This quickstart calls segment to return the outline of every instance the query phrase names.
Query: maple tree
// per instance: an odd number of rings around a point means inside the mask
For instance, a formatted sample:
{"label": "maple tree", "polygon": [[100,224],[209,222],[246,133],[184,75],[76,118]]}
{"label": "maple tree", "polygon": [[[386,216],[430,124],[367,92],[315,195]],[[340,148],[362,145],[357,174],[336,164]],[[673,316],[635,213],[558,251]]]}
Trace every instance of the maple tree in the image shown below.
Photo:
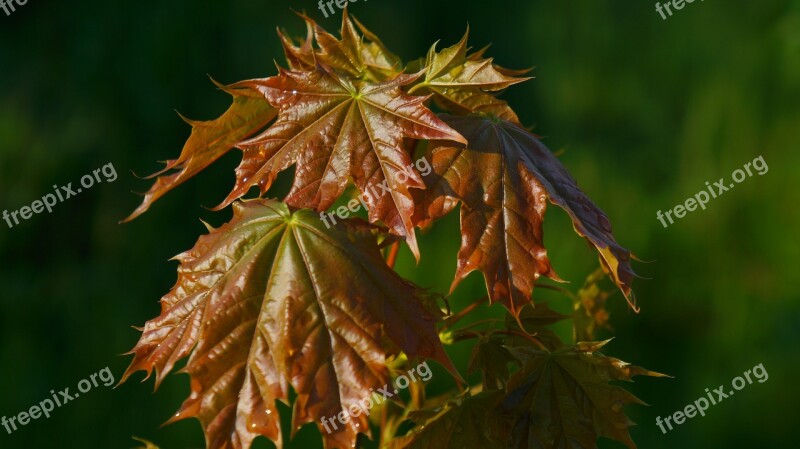
{"label": "maple tree", "polygon": [[[616,242],[607,216],[584,194],[555,156],[527,129],[507,103],[496,96],[505,88],[529,79],[484,57],[485,49],[470,53],[466,34],[456,45],[438,51],[435,44],[425,57],[406,65],[345,9],[339,39],[306,16],[307,36],[297,41],[279,31],[288,64],[274,76],[218,86],[234,98],[231,107],[215,121],[196,122],[179,158],[168,162],[129,220],[146,211],[154,201],[234,148],[243,152],[233,189],[216,209],[232,206],[234,218],[200,238],[192,249],[178,256],[178,282],[161,301],[161,315],[145,324],[123,381],[136,371],[155,372],[156,388],[180,360],[189,358],[182,370],[191,376],[191,394],[170,421],[194,417],[202,423],[208,449],[248,449],[257,436],[265,436],[280,448],[286,446],[277,401],[292,406],[291,429],[316,422],[326,448],[352,448],[376,426],[382,448],[595,448],[598,437],[609,437],[634,448],[622,406],[642,401],[609,381],[661,375],[600,354],[607,341],[593,342],[596,328],[608,327],[605,304],[609,294],[596,284],[607,275],[633,307],[631,253]],[[399,276],[393,269],[397,246],[404,242],[419,260],[415,229],[431,225],[460,205],[461,242],[452,289],[473,270],[484,274],[488,294],[454,315],[446,313],[442,298]],[[597,250],[601,267],[573,297],[575,315],[564,315],[531,298],[541,275],[559,281],[544,247],[542,226],[548,201],[567,211],[576,232]],[[398,398],[382,407],[382,419],[373,421],[364,413],[331,432],[322,429],[321,420],[345,410],[391,380],[415,360],[435,360],[454,375],[453,394],[427,399],[423,387],[413,386],[411,404]],[[342,198],[351,182],[362,193],[382,184],[383,194],[363,196],[369,219],[350,218],[323,225],[320,216]],[[481,382],[467,386],[443,346],[477,338],[466,372],[481,372]],[[506,319],[458,325],[484,301],[501,303],[508,311]],[[296,167],[291,189],[282,201],[266,197],[278,173]],[[550,326],[572,318],[575,341],[567,344]],[[430,161],[432,170],[425,177],[413,167],[415,152]],[[257,198],[242,199],[253,186],[261,191]],[[409,432],[400,432],[403,423],[415,423]]]}

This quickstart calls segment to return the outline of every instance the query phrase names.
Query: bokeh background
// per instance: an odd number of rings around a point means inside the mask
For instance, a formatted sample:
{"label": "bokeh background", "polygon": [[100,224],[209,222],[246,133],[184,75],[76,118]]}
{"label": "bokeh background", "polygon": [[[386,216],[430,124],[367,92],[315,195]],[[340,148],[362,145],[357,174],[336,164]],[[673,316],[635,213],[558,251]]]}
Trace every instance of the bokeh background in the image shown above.
{"label": "bokeh background", "polygon": [[[634,266],[643,277],[634,283],[642,313],[633,314],[618,293],[609,300],[615,338],[606,353],[672,375],[673,379],[641,378],[627,387],[651,406],[629,408],[629,415],[640,424],[631,431],[640,448],[717,448],[792,447],[799,415],[797,374],[800,370],[799,252],[800,2],[779,0],[693,2],[665,21],[654,11],[654,1],[540,1],[372,0],[351,4],[351,11],[407,61],[423,55],[434,41],[455,44],[469,22],[473,47],[493,43],[489,53],[502,65],[515,68],[535,66],[535,78],[505,93],[524,123],[533,127],[611,219],[618,240],[647,262]],[[15,210],[111,161],[120,178],[96,186],[11,229],[0,221],[0,416],[15,414],[107,366],[119,377],[130,359],[120,354],[132,348],[139,334],[131,328],[159,314],[158,300],[174,284],[176,263],[167,259],[190,247],[204,230],[199,218],[216,225],[227,221],[231,211],[209,212],[231,189],[237,151],[156,203],[148,213],[128,225],[116,224],[134,208],[150,183],[136,178],[160,168],[156,161],[176,157],[189,131],[173,110],[195,119],[211,119],[226,109],[229,98],[210,83],[207,74],[222,82],[274,75],[274,60],[282,61],[276,25],[301,36],[305,26],[289,9],[305,10],[331,31],[338,29],[341,12],[325,20],[313,1],[186,1],[132,2],[31,0],[10,16],[0,15],[0,209]],[[186,375],[172,375],[155,395],[152,383],[131,381],[116,389],[101,387],[10,435],[0,428],[0,448],[131,448],[131,435],[144,437],[167,449],[203,448],[200,424],[192,420],[158,428],[179,406],[189,389]],[[406,250],[401,252],[397,269],[419,283],[446,294],[454,272],[458,237],[458,219],[454,213],[421,237],[422,261],[417,267]],[[574,292],[597,265],[596,254],[573,232],[565,213],[552,206],[546,220],[546,243],[556,269]],[[769,371],[769,381],[751,386],[663,436],[654,418],[669,415],[760,362]],[[768,162],[769,173],[751,178],[666,229],[656,220],[656,211],[670,208],[760,155]],[[449,299],[456,310],[483,293],[483,279],[475,273]],[[288,448],[319,448],[317,432],[307,425]],[[438,370],[428,386],[435,393],[453,387],[447,376]],[[568,310],[569,301],[539,289],[533,296]],[[451,351],[459,367],[465,370],[469,347],[461,344]],[[601,441],[602,448],[621,448],[616,442]]]}

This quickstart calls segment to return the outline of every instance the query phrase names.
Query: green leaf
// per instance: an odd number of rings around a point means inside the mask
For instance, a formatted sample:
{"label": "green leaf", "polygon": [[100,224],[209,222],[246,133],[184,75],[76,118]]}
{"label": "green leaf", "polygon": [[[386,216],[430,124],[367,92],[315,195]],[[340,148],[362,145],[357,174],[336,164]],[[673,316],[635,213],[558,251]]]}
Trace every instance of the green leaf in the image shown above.
{"label": "green leaf", "polygon": [[597,353],[609,341],[582,343],[553,352],[544,351],[533,347],[512,348],[511,352],[522,362],[522,368],[511,376],[506,389],[506,394],[498,403],[491,425],[494,437],[503,437],[507,447],[522,449],[561,449],[596,448],[597,437],[604,437],[620,441],[632,449],[636,447],[630,437],[628,429],[634,424],[623,412],[623,406],[633,403],[645,405],[642,401],[620,387],[608,383],[612,381],[630,381],[636,375],[659,377],[666,376]]}
{"label": "green leaf", "polygon": [[494,390],[503,389],[505,386],[510,374],[508,364],[516,360],[504,345],[504,339],[497,336],[490,336],[482,338],[472,349],[468,365],[468,374],[479,371],[482,373],[482,384],[484,390]]}
{"label": "green leaf", "polygon": [[436,53],[436,43],[430,48],[425,63],[425,80],[412,88],[411,93],[420,90],[434,94],[438,105],[446,110],[457,113],[477,112],[494,115],[503,119],[518,123],[518,118],[505,101],[500,100],[488,92],[495,92],[524,81],[530,78],[516,78],[505,74],[494,65],[491,59],[479,59],[483,52],[467,55],[467,44],[469,29],[456,45]]}
{"label": "green leaf", "polygon": [[[518,330],[533,336],[550,350],[556,350],[563,347],[564,343],[560,337],[548,327],[564,320],[570,319],[572,317],[561,314],[551,309],[547,303],[544,302],[533,305],[527,305],[523,307],[517,319],[509,315],[506,318],[506,325],[508,329]],[[529,340],[523,337],[511,335],[505,338],[505,343],[512,346],[525,346],[529,344]]]}
{"label": "green leaf", "polygon": [[440,411],[404,436],[392,440],[388,445],[388,449],[460,449],[467,448],[500,449],[504,447],[488,438],[486,424],[489,412],[502,394],[499,390],[491,392],[483,392],[473,396],[466,396],[450,402]]}

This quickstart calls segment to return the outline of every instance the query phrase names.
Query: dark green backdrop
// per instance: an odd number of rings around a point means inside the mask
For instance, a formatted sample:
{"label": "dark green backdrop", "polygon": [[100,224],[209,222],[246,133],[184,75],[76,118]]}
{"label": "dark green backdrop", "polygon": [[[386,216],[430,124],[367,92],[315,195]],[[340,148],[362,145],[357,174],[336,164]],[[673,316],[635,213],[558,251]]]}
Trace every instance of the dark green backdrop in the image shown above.
{"label": "dark green backdrop", "polygon": [[[372,0],[353,3],[351,11],[406,60],[422,56],[432,42],[456,43],[469,22],[473,46],[493,43],[490,52],[502,66],[535,67],[536,79],[510,89],[505,97],[553,150],[566,150],[560,158],[586,191],[611,217],[618,240],[652,263],[635,265],[645,279],[635,282],[642,313],[630,313],[619,293],[610,301],[616,337],[606,353],[675,376],[671,379],[641,379],[628,387],[652,406],[630,408],[630,416],[640,424],[631,431],[640,448],[721,448],[792,447],[798,420],[798,278],[800,83],[800,1],[695,1],[664,22],[654,10],[654,1],[464,1]],[[10,16],[0,14],[0,209],[15,210],[106,163],[114,163],[120,178],[98,185],[12,229],[0,224],[0,417],[13,415],[108,365],[118,379],[130,358],[118,355],[132,348],[139,334],[131,328],[158,314],[158,299],[174,284],[176,263],[167,259],[190,247],[204,229],[198,217],[218,225],[229,218],[229,209],[216,214],[200,207],[216,205],[232,187],[237,152],[156,203],[150,212],[126,226],[116,222],[132,210],[149,183],[135,178],[158,169],[156,161],[176,157],[189,130],[173,111],[198,119],[213,118],[227,107],[228,97],[214,88],[206,74],[222,82],[272,75],[282,56],[274,30],[279,25],[299,35],[305,28],[289,9],[306,10],[330,30],[337,29],[341,14],[325,20],[312,1],[164,1],[135,2],[30,0]],[[196,420],[159,428],[188,393],[188,377],[175,374],[153,396],[151,383],[130,382],[116,389],[99,388],[9,435],[0,427],[0,448],[130,448],[132,434],[150,439],[167,449],[202,448],[202,433]],[[423,262],[415,267],[408,252],[401,253],[398,269],[418,282],[446,293],[455,269],[458,217],[452,216],[421,238]],[[574,234],[564,213],[551,207],[546,226],[546,241],[556,270],[576,288],[597,263],[594,253]],[[654,418],[670,414],[760,362],[771,376],[663,436]],[[656,219],[656,211],[668,209],[761,154],[770,172],[750,179],[665,230]],[[451,301],[457,309],[482,292],[482,279],[476,274],[459,288]],[[317,448],[316,432],[308,426],[290,447]],[[437,392],[452,385],[439,370],[429,386]],[[460,368],[465,368],[466,346],[452,352]],[[604,440],[600,447],[622,447]]]}

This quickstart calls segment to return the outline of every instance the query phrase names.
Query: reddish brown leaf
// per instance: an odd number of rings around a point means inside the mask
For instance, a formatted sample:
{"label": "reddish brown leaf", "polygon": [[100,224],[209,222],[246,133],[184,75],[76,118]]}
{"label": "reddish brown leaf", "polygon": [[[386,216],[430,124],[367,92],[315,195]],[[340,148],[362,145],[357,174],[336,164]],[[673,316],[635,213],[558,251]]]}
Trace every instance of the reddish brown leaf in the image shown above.
{"label": "reddish brown leaf", "polygon": [[634,275],[630,265],[630,252],[618,245],[614,239],[608,218],[578,187],[574,180],[550,151],[529,132],[510,122],[477,116],[443,116],[444,121],[468,138],[468,147],[453,147],[448,143],[433,143],[431,154],[433,174],[425,179],[429,189],[418,194],[426,199],[417,201],[425,206],[418,210],[415,219],[423,226],[450,211],[459,199],[462,203],[461,212],[462,243],[458,256],[458,267],[452,289],[473,270],[483,271],[491,300],[502,302],[516,317],[521,306],[529,302],[535,281],[542,275],[559,280],[551,266],[544,247],[542,225],[547,200],[563,208],[571,216],[576,232],[596,247],[618,286],[633,305],[630,283]]}
{"label": "reddish brown leaf", "polygon": [[[145,212],[152,203],[169,191],[201,171],[229,151],[236,143],[260,130],[276,117],[277,112],[266,100],[263,95],[256,90],[236,84],[229,86],[218,86],[233,97],[233,102],[229,109],[219,118],[209,121],[193,121],[185,119],[193,129],[178,159],[167,161],[165,168],[151,176],[159,176],[156,182],[149,190],[141,204],[132,214],[122,221],[130,221]],[[160,176],[171,169],[178,172],[168,175]]]}
{"label": "reddish brown leaf", "polygon": [[291,206],[326,210],[339,198],[351,177],[361,192],[370,193],[366,198],[370,221],[382,221],[396,234],[405,238],[414,253],[418,255],[412,220],[414,204],[409,188],[425,188],[403,144],[403,139],[445,139],[465,143],[463,137],[446,125],[424,106],[425,97],[408,96],[401,91],[401,87],[413,81],[416,76],[402,75],[382,83],[356,82],[319,66],[313,71],[281,71],[280,75],[269,79],[253,81],[249,86],[263,91],[270,102],[280,110],[278,120],[262,134],[240,144],[244,152],[243,161],[237,169],[237,185],[220,207],[242,196],[253,186],[259,186],[262,194],[268,190],[278,173],[294,164],[297,168],[292,187],[286,199]]}
{"label": "reddish brown leaf", "polygon": [[[275,201],[257,200],[235,203],[233,220],[201,238],[193,249],[176,257],[181,262],[177,284],[162,300],[162,315],[146,323],[141,339],[131,353],[136,355],[123,380],[136,370],[155,371],[157,385],[181,358],[192,354],[184,370],[192,376],[192,392],[174,419],[197,417],[203,424],[209,449],[228,448],[247,449],[256,435],[264,435],[281,447],[281,436],[275,400],[288,401],[289,385],[296,391],[292,428],[312,422],[331,417],[369,395],[388,381],[382,338],[386,337],[409,356],[436,359],[457,375],[438,338],[435,323],[440,317],[423,303],[424,292],[398,276],[384,263],[377,245],[375,230],[364,222],[325,227],[314,212],[304,209],[291,214],[286,205]],[[367,417],[362,414],[331,435],[324,432],[327,447],[351,448],[358,433],[369,433]]]}
{"label": "reddish brown leaf", "polygon": [[434,101],[438,107],[443,110],[459,114],[480,113],[496,116],[501,119],[515,123],[519,123],[519,119],[515,112],[511,109],[507,102],[476,88],[464,88],[462,89],[448,89],[447,96],[439,95],[434,97]]}
{"label": "reddish brown leaf", "polygon": [[308,70],[313,69],[316,64],[314,56],[313,44],[314,30],[311,22],[306,21],[307,33],[306,37],[299,46],[295,46],[293,40],[283,32],[279,30],[278,35],[281,41],[288,64],[290,69],[297,70]]}
{"label": "reddish brown leaf", "polygon": [[[380,82],[393,78],[402,72],[402,63],[398,57],[389,51],[377,37],[356,20],[356,25],[351,21],[346,8],[343,12],[340,40],[331,35],[309,17],[301,16],[313,27],[315,38],[320,48],[315,54],[318,61],[337,71],[341,71],[354,78]],[[360,36],[356,30],[357,26],[364,36]]]}

